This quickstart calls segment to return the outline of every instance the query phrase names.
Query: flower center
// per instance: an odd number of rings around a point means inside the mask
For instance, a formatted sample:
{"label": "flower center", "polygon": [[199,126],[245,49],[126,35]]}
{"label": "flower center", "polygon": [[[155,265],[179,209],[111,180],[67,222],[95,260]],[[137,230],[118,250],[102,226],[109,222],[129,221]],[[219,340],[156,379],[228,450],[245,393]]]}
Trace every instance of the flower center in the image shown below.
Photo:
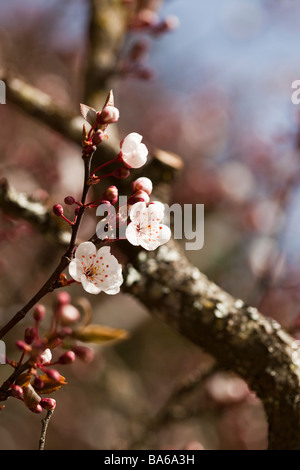
{"label": "flower center", "polygon": [[97,274],[98,274],[99,268],[93,264],[84,269],[84,273],[88,279],[89,277],[92,281]]}

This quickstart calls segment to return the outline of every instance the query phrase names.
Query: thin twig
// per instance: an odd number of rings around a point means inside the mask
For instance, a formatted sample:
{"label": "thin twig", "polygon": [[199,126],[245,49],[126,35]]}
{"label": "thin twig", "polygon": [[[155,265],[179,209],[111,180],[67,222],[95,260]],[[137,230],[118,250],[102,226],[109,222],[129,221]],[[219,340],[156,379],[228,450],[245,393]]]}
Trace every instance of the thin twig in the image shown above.
{"label": "thin twig", "polygon": [[68,265],[72,257],[75,246],[77,236],[81,222],[85,209],[85,203],[88,191],[90,187],[87,183],[90,175],[91,161],[94,151],[87,157],[83,157],[85,170],[84,175],[84,180],[81,200],[81,204],[76,221],[73,227],[71,238],[69,245],[61,259],[61,261],[45,283],[26,305],[14,315],[14,317],[5,325],[0,329],[0,339],[18,323],[25,317],[29,310],[47,294],[60,286],[61,285],[57,282],[59,276]]}
{"label": "thin twig", "polygon": [[47,429],[49,424],[50,420],[51,417],[54,412],[54,410],[48,410],[47,413],[46,417],[41,420],[42,424],[42,428],[41,435],[39,442],[39,449],[37,450],[44,450],[46,438]]}

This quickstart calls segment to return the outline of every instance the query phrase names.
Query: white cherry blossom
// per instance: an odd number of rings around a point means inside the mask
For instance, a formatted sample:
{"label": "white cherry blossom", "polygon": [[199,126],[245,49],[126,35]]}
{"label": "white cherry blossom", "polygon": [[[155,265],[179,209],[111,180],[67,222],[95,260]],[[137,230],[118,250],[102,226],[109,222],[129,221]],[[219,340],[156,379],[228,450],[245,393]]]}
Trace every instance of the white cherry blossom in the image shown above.
{"label": "white cherry blossom", "polygon": [[131,133],[125,137],[121,143],[121,158],[124,164],[129,168],[139,168],[145,164],[147,160],[148,150],[145,144],[141,143],[143,137],[137,133]]}
{"label": "white cherry blossom", "polygon": [[164,215],[164,205],[157,201],[150,203],[147,207],[145,202],[138,202],[131,207],[130,212],[130,217],[131,221],[126,229],[126,237],[129,242],[134,245],[140,245],[144,248],[149,251],[155,250],[159,246],[169,241],[171,234],[170,228],[166,225],[161,223]]}
{"label": "white cherry blossom", "polygon": [[69,272],[75,281],[81,282],[84,289],[91,294],[97,294],[103,291],[108,294],[116,294],[120,291],[120,287],[123,282],[122,268],[115,257],[110,252],[110,247],[106,246],[101,248],[97,251],[96,246],[91,242],[83,242],[78,247],[75,254],[75,258],[71,262],[69,266]]}

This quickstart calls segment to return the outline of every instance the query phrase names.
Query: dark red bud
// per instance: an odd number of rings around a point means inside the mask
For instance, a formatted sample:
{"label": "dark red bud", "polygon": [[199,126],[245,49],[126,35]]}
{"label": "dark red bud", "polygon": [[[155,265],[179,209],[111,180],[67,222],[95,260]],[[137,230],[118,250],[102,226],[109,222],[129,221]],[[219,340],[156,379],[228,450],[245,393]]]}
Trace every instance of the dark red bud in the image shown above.
{"label": "dark red bud", "polygon": [[65,204],[69,205],[73,205],[75,202],[75,201],[74,197],[70,196],[66,196],[64,200]]}
{"label": "dark red bud", "polygon": [[39,404],[41,407],[47,410],[54,410],[56,406],[56,400],[51,398],[42,398]]}
{"label": "dark red bud", "polygon": [[35,378],[32,384],[34,388],[34,389],[38,390],[42,390],[44,386],[44,384],[43,380],[38,377],[35,377]]}
{"label": "dark red bud", "polygon": [[36,337],[36,329],[31,327],[25,329],[24,338],[25,342],[29,345],[33,343],[33,342]]}
{"label": "dark red bud", "polygon": [[53,213],[57,216],[59,216],[63,215],[63,207],[59,204],[55,204],[53,207]]}

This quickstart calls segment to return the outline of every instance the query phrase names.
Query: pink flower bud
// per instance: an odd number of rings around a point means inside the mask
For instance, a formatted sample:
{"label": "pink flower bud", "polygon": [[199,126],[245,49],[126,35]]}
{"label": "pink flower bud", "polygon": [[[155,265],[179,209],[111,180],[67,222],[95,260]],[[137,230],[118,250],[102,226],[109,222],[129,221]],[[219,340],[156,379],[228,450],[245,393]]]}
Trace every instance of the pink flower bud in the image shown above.
{"label": "pink flower bud", "polygon": [[99,145],[103,142],[104,138],[104,134],[105,135],[103,131],[99,129],[94,134],[92,140],[94,145]]}
{"label": "pink flower bud", "polygon": [[71,297],[69,293],[65,291],[61,291],[58,295],[57,298],[57,302],[59,306],[66,305],[70,304],[71,301]]}
{"label": "pink flower bud", "polygon": [[63,215],[64,211],[63,212],[63,207],[59,204],[55,204],[53,207],[53,212],[56,216],[60,216]]}
{"label": "pink flower bud", "polygon": [[52,380],[58,382],[59,382],[60,378],[60,374],[57,370],[53,369],[48,369],[50,370],[45,370],[45,374]]}
{"label": "pink flower bud", "polygon": [[131,183],[131,188],[133,193],[134,193],[141,190],[142,191],[146,192],[149,196],[151,195],[153,188],[152,182],[149,178],[145,177],[140,177]]}
{"label": "pink flower bud", "polygon": [[25,329],[24,338],[25,342],[30,345],[34,340],[36,336],[36,329],[31,327],[32,328],[27,328]]}
{"label": "pink flower bud", "polygon": [[66,196],[64,200],[65,204],[69,205],[73,205],[75,202],[75,201],[74,197],[70,196]]}
{"label": "pink flower bud", "polygon": [[34,413],[38,414],[42,412],[43,410],[40,404],[36,405],[35,407],[31,408],[30,407],[30,411],[32,411]]}
{"label": "pink flower bud", "polygon": [[51,398],[42,398],[39,405],[43,408],[49,411],[50,410],[54,410],[56,406],[56,400]]}
{"label": "pink flower bud", "polygon": [[60,323],[64,326],[66,326],[76,322],[80,319],[80,314],[79,310],[75,307],[73,305],[69,304],[70,305],[62,305],[58,310],[58,314]]}
{"label": "pink flower bud", "polygon": [[22,387],[18,386],[20,385],[13,385],[15,384],[11,385],[11,395],[14,397],[20,398],[22,397],[24,392],[23,391]]}
{"label": "pink flower bud", "polygon": [[75,360],[75,353],[72,351],[68,351],[62,355],[58,360],[58,363],[61,364],[70,364],[74,362]]}
{"label": "pink flower bud", "polygon": [[130,171],[129,169],[124,167],[122,167],[115,169],[113,172],[113,176],[119,179],[125,179],[130,175]]}
{"label": "pink flower bud", "polygon": [[140,190],[136,192],[128,199],[128,204],[131,205],[132,205],[138,202],[144,202],[147,204],[148,204],[150,200],[149,195],[144,191]]}
{"label": "pink flower bud", "polygon": [[109,186],[103,194],[102,197],[103,200],[108,200],[113,206],[118,200],[118,191],[117,187],[112,185],[113,186]]}
{"label": "pink flower bud", "polygon": [[16,347],[22,351],[24,352],[28,352],[28,353],[32,351],[32,347],[23,341],[21,340],[20,340],[16,342]]}
{"label": "pink flower bud", "polygon": [[46,311],[45,307],[43,305],[39,304],[35,307],[33,314],[34,319],[39,322],[40,321],[45,317]]}
{"label": "pink flower bud", "polygon": [[100,120],[105,124],[111,124],[117,122],[119,119],[119,111],[116,107],[112,106],[105,106],[100,115]]}
{"label": "pink flower bud", "polygon": [[81,360],[86,363],[89,363],[93,361],[95,353],[94,352],[91,348],[84,346],[75,346],[74,345],[73,350],[76,356],[77,357]]}

